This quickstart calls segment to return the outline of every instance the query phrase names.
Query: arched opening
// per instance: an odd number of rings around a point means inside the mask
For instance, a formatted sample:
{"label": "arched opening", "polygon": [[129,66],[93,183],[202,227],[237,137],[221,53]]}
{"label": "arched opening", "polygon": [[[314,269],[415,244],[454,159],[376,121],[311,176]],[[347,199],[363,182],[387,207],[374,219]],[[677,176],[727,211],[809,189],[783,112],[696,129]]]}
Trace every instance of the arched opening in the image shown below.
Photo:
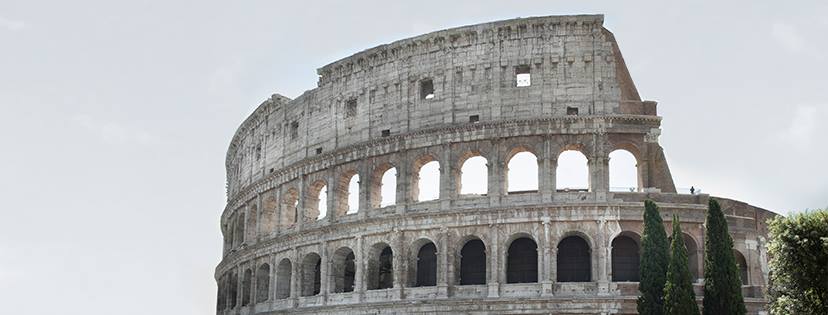
{"label": "arched opening", "polygon": [[635,282],[639,281],[640,277],[640,257],[638,240],[630,236],[622,234],[614,239],[611,244],[612,248],[611,254],[612,266],[612,281],[620,282],[624,281]]}
{"label": "arched opening", "polygon": [[368,290],[384,289],[393,288],[393,253],[391,247],[384,243],[380,243],[373,246],[371,251],[370,258],[368,262]]}
{"label": "arched opening", "polygon": [[264,237],[275,231],[276,223],[277,219],[278,201],[276,197],[271,193],[273,192],[268,192],[265,197],[262,204],[262,209],[260,226],[259,233],[260,236]]}
{"label": "arched opening", "polygon": [[640,190],[637,161],[634,155],[628,151],[623,149],[619,149],[609,153],[609,185],[611,191],[626,192],[632,192]]}
{"label": "arched opening", "polygon": [[589,191],[589,170],[588,161],[585,155],[579,151],[575,150],[568,150],[563,152],[558,156],[556,172],[556,186],[558,191]]}
{"label": "arched opening", "polygon": [[237,247],[243,244],[245,240],[245,233],[246,217],[244,213],[240,213],[238,217],[236,223],[234,234],[234,247]]}
{"label": "arched opening", "polygon": [[302,269],[301,273],[302,277],[301,283],[302,287],[302,296],[311,296],[318,295],[321,291],[321,259],[319,255],[315,253],[311,253],[306,255],[301,265]]}
{"label": "arched opening", "polygon": [[246,306],[250,304],[251,300],[252,282],[252,269],[246,269],[243,274],[242,287],[242,306]]}
{"label": "arched opening", "polygon": [[355,256],[353,251],[347,247],[343,247],[334,252],[333,257],[333,263],[331,275],[332,275],[333,293],[354,292],[355,276]]}
{"label": "arched opening", "polygon": [[515,239],[510,245],[507,254],[507,283],[536,283],[538,280],[538,264],[537,245],[535,241],[526,237]]}
{"label": "arched opening", "polygon": [[741,285],[749,285],[748,270],[748,266],[745,257],[737,250],[733,250],[733,254],[738,268],[740,272]]}
{"label": "arched opening", "polygon": [[297,223],[298,219],[298,207],[299,195],[297,190],[290,188],[292,189],[287,190],[284,196],[283,201],[282,217],[281,220],[283,226],[288,227],[292,226]]}
{"label": "arched opening", "polygon": [[414,182],[412,186],[412,196],[414,200],[422,202],[423,201],[435,200],[439,198],[440,184],[440,166],[438,161],[434,160],[429,155],[420,159],[415,165],[415,169],[418,169],[417,176],[413,178]]}
{"label": "arched opening", "polygon": [[325,182],[320,180],[316,182],[309,187],[308,196],[305,206],[305,210],[308,218],[315,220],[320,220],[325,218],[327,214],[327,186]]}
{"label": "arched opening", "polygon": [[377,167],[372,175],[370,194],[371,192],[371,208],[378,208],[390,206],[396,204],[396,188],[397,172],[396,168],[389,164],[385,163]]}
{"label": "arched opening", "polygon": [[435,244],[432,242],[427,242],[419,248],[416,258],[416,265],[415,280],[414,287],[432,286],[436,286],[437,264],[437,250]]}
{"label": "arched opening", "polygon": [[238,278],[237,274],[234,272],[230,274],[229,281],[229,293],[228,291],[229,297],[229,308],[231,309],[235,308],[237,304],[238,288]]}
{"label": "arched opening", "polygon": [[288,258],[283,258],[278,265],[276,273],[276,287],[275,298],[280,299],[285,299],[290,297],[291,293],[291,289],[292,267],[291,262]]}
{"label": "arched opening", "polygon": [[587,282],[591,281],[591,264],[590,249],[588,243],[582,238],[578,236],[570,236],[565,238],[558,244],[557,261],[557,282]]}
{"label": "arched opening", "polygon": [[485,245],[480,239],[474,239],[465,243],[460,252],[460,285],[473,285],[486,284],[486,266],[487,262],[486,258]]}
{"label": "arched opening", "polygon": [[699,279],[699,275],[698,252],[698,248],[695,241],[691,236],[687,234],[683,234],[683,239],[687,250],[688,258],[688,268],[690,271],[694,282]]}
{"label": "arched opening", "polygon": [[256,273],[256,303],[266,302],[269,298],[270,280],[270,265],[266,263],[259,266]]}
{"label": "arched opening", "polygon": [[537,157],[532,153],[527,151],[523,151],[512,156],[507,165],[507,188],[509,193],[536,191],[538,190],[538,164]]}
{"label": "arched opening", "polygon": [[360,179],[358,174],[353,174],[348,181],[347,202],[346,214],[357,213],[359,208],[359,193]]}
{"label": "arched opening", "polygon": [[459,193],[469,195],[486,195],[488,187],[488,172],[487,159],[478,155],[470,157],[463,162],[460,171],[460,181]]}

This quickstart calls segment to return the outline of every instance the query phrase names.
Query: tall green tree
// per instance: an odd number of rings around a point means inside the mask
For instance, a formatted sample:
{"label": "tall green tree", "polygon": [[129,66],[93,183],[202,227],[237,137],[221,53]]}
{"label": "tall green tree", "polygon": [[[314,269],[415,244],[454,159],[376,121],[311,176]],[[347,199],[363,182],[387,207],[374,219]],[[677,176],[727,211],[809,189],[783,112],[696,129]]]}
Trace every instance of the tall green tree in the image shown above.
{"label": "tall green tree", "polygon": [[688,257],[687,250],[684,243],[678,216],[674,215],[672,224],[673,226],[670,261],[667,273],[667,280],[664,290],[664,314],[677,315],[698,315],[699,311],[692,285],[692,277],[688,265]]}
{"label": "tall green tree", "polygon": [[828,209],[806,213],[800,213],[785,217],[780,216],[770,221],[770,241],[768,245],[768,253],[771,258],[769,263],[771,275],[770,286],[768,290],[770,301],[770,310],[772,314],[828,314]]}
{"label": "tall green tree", "polygon": [[669,262],[667,237],[665,232],[663,220],[660,215],[657,205],[652,200],[645,200],[644,223],[640,264],[640,275],[639,290],[641,294],[637,301],[637,309],[639,314],[652,315],[658,315],[663,314],[663,296],[667,270]]}
{"label": "tall green tree", "polygon": [[713,315],[725,314],[742,315],[746,313],[743,297],[741,291],[741,282],[740,273],[733,252],[733,241],[728,230],[728,224],[718,202],[711,197],[706,220],[705,245],[704,274],[705,281],[703,307],[703,313]]}

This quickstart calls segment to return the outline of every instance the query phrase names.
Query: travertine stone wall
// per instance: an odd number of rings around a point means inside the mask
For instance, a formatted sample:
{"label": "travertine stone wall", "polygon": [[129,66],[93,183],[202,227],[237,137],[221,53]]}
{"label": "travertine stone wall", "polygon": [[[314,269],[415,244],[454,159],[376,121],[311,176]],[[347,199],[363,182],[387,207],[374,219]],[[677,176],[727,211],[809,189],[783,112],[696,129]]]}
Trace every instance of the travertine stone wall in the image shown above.
{"label": "travertine stone wall", "polygon": [[[602,26],[603,15],[534,17],[481,24],[439,31],[372,48],[320,68],[318,87],[292,100],[276,94],[262,104],[238,129],[227,152],[227,204],[221,219],[225,255],[216,270],[219,314],[269,314],[295,312],[311,314],[418,313],[634,313],[637,282],[613,281],[613,241],[623,236],[636,241],[640,234],[644,198],[659,202],[666,220],[675,212],[681,219],[695,274],[703,274],[704,210],[709,196],[677,194],[659,139],[661,129],[655,101],[641,101],[613,35]],[[752,313],[760,311],[764,302],[761,290],[767,280],[764,221],[773,213],[740,202],[722,198],[738,251],[746,260],[744,292]],[[571,235],[582,239],[588,245],[588,282],[558,282],[559,242]],[[588,159],[589,187],[583,190],[566,190],[556,184],[558,155],[567,150],[578,150]],[[537,282],[507,283],[509,244],[522,237],[536,243],[536,254],[520,258],[537,263]],[[638,187],[631,192],[614,192],[609,190],[609,152],[626,149],[637,159]],[[519,152],[530,152],[538,159],[538,190],[507,192],[508,161]],[[481,240],[485,247],[485,285],[460,285],[460,250],[469,240]],[[487,159],[487,193],[460,195],[461,166],[474,155]],[[438,200],[417,201],[417,175],[420,167],[431,160],[440,163]],[[418,250],[430,243],[436,247],[436,285],[416,287]],[[379,254],[386,246],[392,250],[391,286],[383,289],[369,289],[377,279]],[[392,167],[397,171],[395,204],[380,207],[380,176]],[[354,174],[359,176],[359,210],[348,213],[348,182]],[[345,260],[353,252],[353,292],[343,292]],[[530,70],[531,86],[516,85],[516,72]],[[316,208],[323,188],[327,192],[326,209]],[[697,279],[699,294],[704,279]],[[320,211],[328,215],[317,220]]]}

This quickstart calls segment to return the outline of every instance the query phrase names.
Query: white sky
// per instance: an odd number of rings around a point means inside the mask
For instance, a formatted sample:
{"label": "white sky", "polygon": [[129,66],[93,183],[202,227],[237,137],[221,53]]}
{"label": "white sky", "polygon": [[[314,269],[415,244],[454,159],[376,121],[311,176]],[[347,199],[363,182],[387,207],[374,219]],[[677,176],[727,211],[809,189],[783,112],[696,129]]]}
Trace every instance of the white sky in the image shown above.
{"label": "white sky", "polygon": [[605,13],[605,26],[614,32],[642,97],[659,101],[659,114],[664,117],[661,139],[677,186],[701,188],[704,192],[738,199],[781,212],[828,206],[826,135],[828,131],[828,56],[828,4],[821,0],[782,4],[777,1],[636,2],[550,1],[409,1],[399,4],[386,1],[277,2],[273,1],[63,1],[7,0],[0,2],[0,177],[0,291],[4,314],[214,314],[215,284],[211,274],[220,257],[219,215],[224,205],[224,156],[233,133],[246,116],[273,92],[293,97],[316,85],[316,67],[382,43],[450,27],[516,17],[579,13]]}

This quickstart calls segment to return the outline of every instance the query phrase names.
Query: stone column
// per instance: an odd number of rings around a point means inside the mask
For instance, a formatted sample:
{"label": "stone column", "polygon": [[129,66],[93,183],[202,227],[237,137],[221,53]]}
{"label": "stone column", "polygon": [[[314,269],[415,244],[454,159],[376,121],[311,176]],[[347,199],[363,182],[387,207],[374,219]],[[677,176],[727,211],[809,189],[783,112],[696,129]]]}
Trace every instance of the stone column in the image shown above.
{"label": "stone column", "polygon": [[552,158],[550,139],[545,139],[543,143],[543,147],[538,157],[539,173],[539,190],[541,197],[541,202],[550,202],[554,193],[555,169],[554,170],[555,165],[553,157]]}
{"label": "stone column", "polygon": [[542,285],[542,289],[541,296],[551,296],[554,294],[552,278],[550,278],[551,272],[551,261],[550,257],[551,253],[549,235],[550,217],[542,217],[543,233],[540,238],[542,249],[540,255],[542,258],[542,265],[540,269],[541,273],[539,279]]}
{"label": "stone column", "polygon": [[399,215],[405,213],[410,203],[410,193],[411,179],[412,163],[410,160],[408,150],[398,153],[400,159],[396,168],[396,181],[395,204],[396,211]]}
{"label": "stone column", "polygon": [[334,222],[337,216],[336,212],[339,206],[336,202],[336,199],[338,192],[339,181],[337,180],[339,172],[334,167],[330,167],[327,173],[327,182],[326,211],[326,216],[325,220],[329,222]]}
{"label": "stone column", "polygon": [[298,189],[298,199],[297,197],[298,202],[296,212],[297,210],[297,220],[296,225],[298,230],[301,230],[303,228],[306,218],[305,208],[306,204],[306,189],[307,191],[306,185],[307,177],[306,175],[302,175]]}
{"label": "stone column", "polygon": [[320,295],[322,295],[322,303],[323,305],[327,304],[328,295],[330,291],[329,286],[329,278],[328,276],[331,270],[330,265],[328,250],[327,241],[322,241],[319,246],[319,251],[321,263],[320,264]]}
{"label": "stone column", "polygon": [[598,278],[597,276],[598,288],[598,295],[609,295],[609,286],[608,271],[609,265],[608,252],[610,249],[607,243],[607,238],[606,219],[597,220],[597,232],[595,236],[595,243],[597,254],[592,256],[597,256],[598,261],[597,266]]}
{"label": "stone column", "polygon": [[500,200],[503,194],[503,178],[502,169],[503,164],[501,160],[500,147],[500,141],[493,141],[492,148],[492,152],[487,156],[488,172],[488,190],[487,194],[488,194],[491,206],[500,206]]}
{"label": "stone column", "polygon": [[404,293],[404,278],[407,270],[406,257],[406,253],[404,243],[404,238],[401,231],[395,229],[391,231],[395,236],[393,241],[394,245],[392,248],[393,254],[392,260],[393,268],[393,279],[394,299],[401,299]]}
{"label": "stone column", "polygon": [[257,210],[256,215],[257,215],[256,222],[255,233],[254,236],[256,244],[261,238],[262,231],[261,230],[262,215],[263,211],[262,202],[262,193],[261,195],[260,193],[256,195],[256,199],[255,201]]}
{"label": "stone column", "polygon": [[608,164],[609,158],[601,154],[600,155],[591,157],[589,160],[590,184],[590,190],[599,193],[605,193],[609,191],[608,168]]}
{"label": "stone column", "polygon": [[363,250],[363,239],[362,235],[357,235],[356,238],[355,261],[354,291],[357,296],[358,301],[362,302],[364,299],[366,289],[365,280],[365,267],[366,261],[365,256]]}
{"label": "stone column", "polygon": [[290,285],[291,289],[290,291],[291,307],[295,308],[298,304],[298,299],[301,294],[300,293],[301,288],[300,284],[301,278],[301,267],[300,269],[301,262],[299,258],[298,248],[293,248],[291,270],[291,281]]}
{"label": "stone column", "polygon": [[438,256],[437,281],[436,285],[438,290],[437,296],[440,298],[448,298],[448,270],[449,265],[448,258],[450,250],[449,251],[448,231],[446,227],[443,227],[439,235],[439,250],[437,254]]}
{"label": "stone column", "polygon": [[454,157],[452,147],[450,144],[446,144],[441,147],[441,151],[439,164],[440,172],[440,186],[439,197],[441,205],[441,209],[447,209],[451,207],[451,202],[457,197],[458,193],[457,185],[454,174],[456,167],[459,169],[460,165],[456,166],[454,164],[456,160]]}
{"label": "stone column", "polygon": [[499,245],[498,228],[497,224],[491,224],[489,229],[490,237],[490,243],[487,249],[487,258],[488,256],[490,261],[488,276],[488,298],[495,298],[499,297],[499,292],[500,284],[499,286],[500,277],[499,262],[500,256]]}
{"label": "stone column", "polygon": [[366,217],[367,210],[371,208],[370,192],[369,192],[371,184],[371,170],[372,164],[367,160],[363,160],[360,164],[358,168],[359,176],[359,201],[358,218],[361,220],[365,219]]}

